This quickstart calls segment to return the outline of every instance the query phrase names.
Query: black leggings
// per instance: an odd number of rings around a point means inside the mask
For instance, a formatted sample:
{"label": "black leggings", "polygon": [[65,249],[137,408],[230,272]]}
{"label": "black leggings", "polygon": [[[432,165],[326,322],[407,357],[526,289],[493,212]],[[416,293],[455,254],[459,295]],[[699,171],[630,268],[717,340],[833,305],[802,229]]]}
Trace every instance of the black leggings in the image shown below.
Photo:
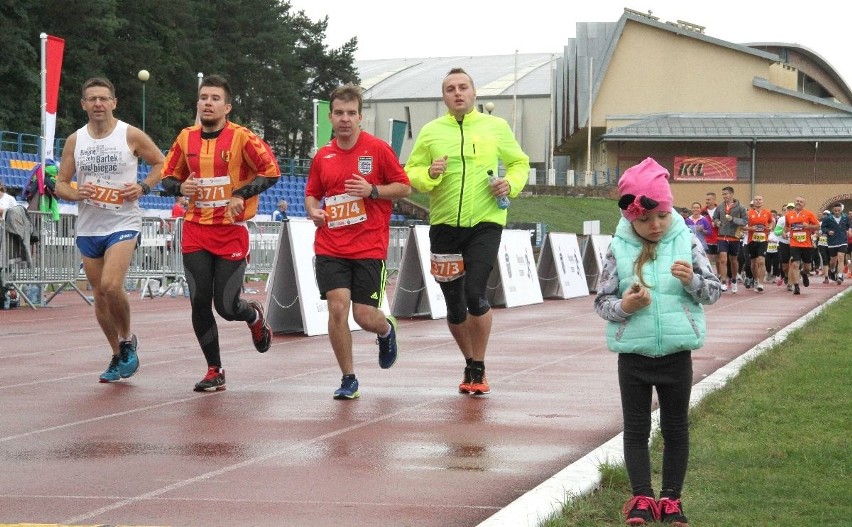
{"label": "black leggings", "polygon": [[680,498],[688,462],[689,448],[689,428],[688,413],[692,382],[692,363],[690,351],[681,351],[670,355],[654,358],[632,353],[621,353],[618,358],[618,369],[624,424],[624,460],[634,495],[655,496],[651,482],[649,443],[651,423],[652,388],[656,387],[660,409],[660,428],[664,442],[661,496]]}
{"label": "black leggings", "polygon": [[502,226],[487,221],[470,228],[462,228],[438,224],[430,227],[430,251],[436,254],[463,254],[465,274],[459,278],[450,282],[439,282],[447,307],[447,321],[452,324],[461,324],[466,320],[468,313],[474,316],[483,316],[491,309],[487,297],[487,283],[496,260],[502,234]]}
{"label": "black leggings", "polygon": [[252,322],[255,317],[255,311],[251,305],[239,297],[242,287],[247,260],[227,260],[202,250],[184,254],[183,259],[187,280],[190,290],[193,329],[209,366],[222,367],[217,326],[212,306],[224,320]]}

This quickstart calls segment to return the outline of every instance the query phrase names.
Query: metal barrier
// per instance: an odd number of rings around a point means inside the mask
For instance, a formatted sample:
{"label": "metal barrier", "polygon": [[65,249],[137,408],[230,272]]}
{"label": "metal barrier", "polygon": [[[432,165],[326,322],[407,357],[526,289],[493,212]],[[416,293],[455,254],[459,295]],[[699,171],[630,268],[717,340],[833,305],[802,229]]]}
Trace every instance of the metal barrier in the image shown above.
{"label": "metal barrier", "polygon": [[[61,214],[58,221],[54,221],[51,214],[28,210],[26,214],[32,224],[32,232],[37,241],[31,244],[29,240],[16,240],[14,235],[7,232],[4,223],[2,227],[2,242],[0,242],[0,280],[4,285],[13,286],[19,293],[20,298],[31,307],[48,304],[58,294],[67,288],[74,290],[88,303],[92,304],[91,300],[79,289],[76,283],[78,279],[86,279],[82,273],[82,260],[74,240],[76,215]],[[19,250],[21,243],[30,243],[31,258],[28,263]],[[53,287],[52,295],[45,300],[43,295],[48,285]]]}
{"label": "metal barrier", "polygon": [[388,252],[386,263],[387,270],[391,273],[398,272],[402,261],[404,249],[411,231],[410,227],[407,226],[403,227],[391,227],[390,232]]}
{"label": "metal barrier", "polygon": [[[48,304],[56,295],[66,289],[74,289],[90,306],[93,302],[77,285],[77,280],[86,280],[82,267],[82,258],[75,242],[76,215],[62,213],[58,221],[53,220],[50,213],[28,211],[27,216],[33,224],[33,232],[40,240],[30,245],[30,262],[20,254],[20,241],[6,231],[5,225],[0,219],[0,283],[16,288],[23,302],[32,307]],[[141,242],[134,253],[127,275],[127,283],[141,283],[142,298],[189,293],[181,251],[183,219],[165,219],[154,217],[144,217],[142,223]],[[248,221],[251,259],[246,269],[246,277],[272,273],[282,223],[269,221]],[[398,272],[404,250],[410,231],[410,227],[391,227],[387,263],[388,272]],[[48,286],[52,286],[52,296],[43,295]]]}
{"label": "metal barrier", "polygon": [[250,260],[246,268],[246,276],[265,274],[271,273],[273,269],[275,255],[282,226],[282,222],[274,221],[248,221],[247,225],[249,232]]}
{"label": "metal barrier", "polygon": [[133,253],[131,262],[126,277],[128,283],[133,282],[141,283],[142,296],[158,296],[162,294],[166,284],[166,276],[165,271],[167,267],[168,249],[171,237],[162,218],[154,217],[143,217],[139,244]]}

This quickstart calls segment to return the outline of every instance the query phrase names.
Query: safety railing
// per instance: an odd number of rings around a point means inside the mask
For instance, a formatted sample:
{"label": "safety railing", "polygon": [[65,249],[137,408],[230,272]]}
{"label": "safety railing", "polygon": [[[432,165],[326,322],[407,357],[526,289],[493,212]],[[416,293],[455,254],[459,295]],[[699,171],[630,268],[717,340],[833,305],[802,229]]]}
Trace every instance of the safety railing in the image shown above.
{"label": "safety railing", "polygon": [[[6,221],[0,221],[2,236],[0,243],[0,282],[6,287],[13,287],[18,291],[20,299],[31,307],[48,304],[56,295],[66,289],[74,289],[89,305],[92,301],[77,287],[77,279],[85,280],[82,270],[80,253],[75,244],[74,239],[76,216],[70,215],[60,215],[59,220],[53,220],[51,213],[28,211],[25,216],[31,225],[29,239],[24,239],[12,229],[7,228]],[[48,297],[44,296],[49,285],[53,293]]]}

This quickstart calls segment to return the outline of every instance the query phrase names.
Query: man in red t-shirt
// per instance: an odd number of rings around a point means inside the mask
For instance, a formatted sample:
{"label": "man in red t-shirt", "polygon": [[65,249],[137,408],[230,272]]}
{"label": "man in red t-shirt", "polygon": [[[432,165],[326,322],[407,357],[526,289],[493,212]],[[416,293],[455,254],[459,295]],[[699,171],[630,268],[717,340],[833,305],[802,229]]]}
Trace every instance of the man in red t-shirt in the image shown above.
{"label": "man in red t-shirt", "polygon": [[329,102],[329,117],[335,137],[315,154],[310,167],[306,189],[305,207],[308,218],[317,226],[315,237],[315,275],[322,299],[327,300],[329,317],[328,326],[330,341],[343,376],[340,388],[334,392],[334,398],[343,400],[354,399],[360,395],[352,357],[352,339],[348,322],[350,303],[355,322],[363,329],[378,335],[379,365],[384,369],[392,367],[397,357],[397,325],[394,317],[385,315],[380,308],[386,284],[385,261],[387,257],[392,200],[407,197],[411,192],[410,182],[393,151],[386,142],[360,130],[362,115],[362,99],[360,87],[348,83],[333,90]]}
{"label": "man in red t-shirt", "polygon": [[790,244],[790,262],[788,268],[788,283],[793,285],[793,294],[800,295],[799,280],[801,274],[801,283],[806,287],[809,287],[809,276],[813,254],[813,248],[812,233],[820,228],[821,224],[814,213],[804,208],[805,201],[803,197],[797,196],[794,201],[796,207],[785,215],[785,230],[789,234]]}
{"label": "man in red t-shirt", "polygon": [[186,206],[187,200],[185,196],[181,195],[179,196],[175,196],[173,206],[171,212],[171,218],[182,218],[186,211]]}

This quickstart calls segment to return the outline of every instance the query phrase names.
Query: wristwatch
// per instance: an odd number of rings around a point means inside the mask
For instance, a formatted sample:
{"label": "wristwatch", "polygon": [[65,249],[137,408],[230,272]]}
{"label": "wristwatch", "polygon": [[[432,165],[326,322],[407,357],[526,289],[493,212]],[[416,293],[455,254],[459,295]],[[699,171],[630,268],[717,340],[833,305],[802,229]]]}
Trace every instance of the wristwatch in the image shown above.
{"label": "wristwatch", "polygon": [[370,194],[370,198],[374,199],[378,199],[379,195],[377,186],[376,185],[372,185],[372,189]]}
{"label": "wristwatch", "polygon": [[143,180],[142,182],[138,182],[138,184],[142,190],[143,195],[147,195],[150,194],[151,190],[150,186],[145,182]]}

